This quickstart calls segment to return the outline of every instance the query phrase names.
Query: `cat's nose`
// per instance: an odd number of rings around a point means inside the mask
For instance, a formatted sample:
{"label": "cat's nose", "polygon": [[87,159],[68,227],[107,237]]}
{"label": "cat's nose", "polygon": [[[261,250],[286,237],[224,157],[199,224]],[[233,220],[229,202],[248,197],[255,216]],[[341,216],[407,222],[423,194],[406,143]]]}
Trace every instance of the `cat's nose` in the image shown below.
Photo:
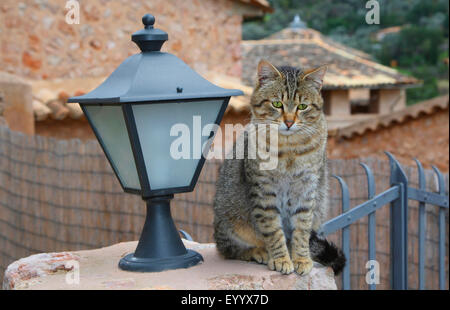
{"label": "cat's nose", "polygon": [[286,125],[288,128],[289,129],[294,123],[294,121],[292,120],[286,120],[284,121]]}

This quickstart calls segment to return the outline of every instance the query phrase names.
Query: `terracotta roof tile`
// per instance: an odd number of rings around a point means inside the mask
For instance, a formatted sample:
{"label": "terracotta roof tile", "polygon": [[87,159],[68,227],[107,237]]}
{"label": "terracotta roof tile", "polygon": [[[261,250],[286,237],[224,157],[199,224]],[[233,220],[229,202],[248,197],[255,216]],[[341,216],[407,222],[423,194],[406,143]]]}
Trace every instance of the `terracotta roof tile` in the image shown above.
{"label": "terracotta roof tile", "polygon": [[[67,98],[71,96],[76,96],[90,91],[103,81],[106,77],[99,77],[97,78],[72,79],[70,80],[60,79],[41,81],[35,81],[32,83],[33,95],[33,106],[35,121],[43,121],[48,119],[59,120],[63,120],[67,118],[78,119],[84,116],[80,107],[77,103],[67,103]],[[229,104],[227,111],[241,112],[249,109],[250,97],[253,91],[252,87],[246,86],[237,78],[221,74],[211,72],[207,72],[203,76],[213,83],[224,88],[235,89],[239,89],[244,92],[244,96],[236,96],[231,98]]]}
{"label": "terracotta roof tile", "polygon": [[244,92],[244,96],[235,96],[231,97],[226,113],[230,111],[238,112],[247,111],[250,109],[250,98],[253,92],[253,88],[243,84],[238,78],[233,77],[225,75],[210,72],[204,75],[209,81],[221,87],[231,89],[239,89]]}
{"label": "terracotta roof tile", "polygon": [[36,80],[31,81],[33,96],[33,108],[35,119],[35,121],[43,121],[48,119],[59,120],[63,120],[67,118],[78,119],[83,117],[83,113],[80,107],[77,103],[67,103],[67,98],[73,96],[88,92],[104,81],[105,77],[97,77],[95,78],[58,79],[50,80]]}
{"label": "terracotta roof tile", "polygon": [[365,53],[344,46],[329,39],[312,29],[286,29],[266,39],[253,41],[243,41],[241,45],[243,57],[243,82],[248,85],[253,85],[257,64],[260,59],[264,58],[270,61],[275,65],[290,65],[305,68],[315,67],[324,64],[328,64],[328,70],[324,82],[324,89],[365,88],[384,88],[412,86],[421,83],[417,79],[400,74],[395,70],[370,60]]}
{"label": "terracotta roof tile", "polygon": [[372,56],[364,52],[344,45],[335,41],[334,41],[327,37],[323,35],[318,31],[310,28],[300,29],[291,28],[287,28],[274,34],[266,38],[270,40],[299,39],[316,39],[324,41],[328,44],[354,54],[355,55],[367,59],[372,59]]}

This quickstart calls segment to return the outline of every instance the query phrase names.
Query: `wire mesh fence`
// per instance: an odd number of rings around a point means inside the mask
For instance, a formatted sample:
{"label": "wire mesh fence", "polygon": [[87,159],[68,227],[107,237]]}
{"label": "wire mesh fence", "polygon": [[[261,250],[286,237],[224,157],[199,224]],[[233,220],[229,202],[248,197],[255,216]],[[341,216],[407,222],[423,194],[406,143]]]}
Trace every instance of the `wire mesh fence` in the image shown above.
{"label": "wire mesh fence", "polygon": [[[415,247],[408,247],[408,234],[411,228],[418,227],[419,243],[419,289],[426,289],[425,280],[426,249],[427,245],[426,238],[426,208],[439,208],[439,248],[438,252],[439,258],[439,288],[444,290],[447,286],[447,268],[445,264],[446,256],[446,238],[447,228],[446,219],[448,212],[448,195],[445,195],[445,180],[443,175],[437,168],[433,167],[438,182],[438,191],[425,191],[426,185],[425,175],[422,165],[416,160],[418,171],[420,188],[410,186],[408,179],[399,162],[390,153],[386,153],[390,162],[390,181],[391,187],[381,192],[376,193],[375,179],[371,170],[366,164],[360,163],[367,175],[368,199],[350,209],[350,196],[348,187],[343,179],[338,176],[334,176],[339,182],[341,189],[341,196],[342,214],[325,222],[321,227],[319,233],[325,235],[335,232],[341,231],[342,249],[348,259],[342,275],[342,289],[351,289],[350,276],[352,265],[350,251],[351,247],[350,240],[350,228],[353,223],[367,216],[368,226],[368,259],[366,267],[371,269],[366,276],[369,289],[376,289],[377,276],[387,265],[380,266],[376,258],[376,212],[380,209],[390,205],[389,211],[390,215],[391,269],[390,279],[392,289],[408,289],[409,278],[415,279],[417,272],[410,278],[408,271],[408,263],[412,260],[417,259],[410,250]],[[409,217],[411,201],[419,202],[419,216]],[[412,219],[411,226],[408,230],[408,223]]]}
{"label": "wire mesh fence", "polygon": [[[145,204],[140,197],[123,192],[97,141],[61,140],[38,136],[26,136],[0,126],[0,281],[7,266],[19,258],[42,252],[70,251],[97,248],[125,241],[138,240],[145,217]],[[187,231],[197,242],[213,242],[213,210],[212,205],[220,160],[206,161],[194,192],[176,195],[172,203],[172,214],[178,228]],[[365,278],[368,247],[367,242],[367,217],[351,225],[351,288],[367,289]],[[330,174],[340,175],[348,184],[351,194],[351,206],[357,205],[367,199],[366,174],[359,164],[360,160],[329,160]],[[438,208],[427,208],[426,288],[438,288]],[[377,250],[376,257],[383,269],[378,289],[389,289],[389,213],[386,208],[376,213],[377,232],[376,237]],[[409,261],[409,288],[418,288],[417,268],[418,264],[418,204],[411,201],[409,216],[409,250],[411,257]],[[389,185],[389,161],[368,158],[363,160],[375,173],[377,192],[387,189]],[[340,214],[340,190],[336,181],[330,178],[330,219]],[[425,171],[427,182],[427,190],[436,191],[437,184],[432,171]],[[404,167],[411,185],[417,186],[417,171],[412,167]],[[340,246],[340,234],[331,234],[329,238]],[[446,246],[446,258],[448,267],[448,240]],[[448,194],[448,174],[446,174],[446,188]],[[446,220],[448,235],[448,212]]]}

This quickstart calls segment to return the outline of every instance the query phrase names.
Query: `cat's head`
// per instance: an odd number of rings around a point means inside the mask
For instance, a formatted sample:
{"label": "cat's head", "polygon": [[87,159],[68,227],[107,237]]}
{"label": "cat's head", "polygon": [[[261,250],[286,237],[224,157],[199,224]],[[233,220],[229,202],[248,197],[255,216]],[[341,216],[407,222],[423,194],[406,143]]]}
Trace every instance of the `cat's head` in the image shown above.
{"label": "cat's head", "polygon": [[325,73],[327,68],[325,65],[320,67],[304,71],[300,69],[286,66],[282,67],[275,67],[267,61],[261,60],[258,65],[257,80],[257,84],[251,98],[252,123],[277,124],[281,135],[304,134],[308,135],[312,134],[311,129],[318,126],[317,122],[324,122],[323,111],[323,100],[321,96],[321,90]]}

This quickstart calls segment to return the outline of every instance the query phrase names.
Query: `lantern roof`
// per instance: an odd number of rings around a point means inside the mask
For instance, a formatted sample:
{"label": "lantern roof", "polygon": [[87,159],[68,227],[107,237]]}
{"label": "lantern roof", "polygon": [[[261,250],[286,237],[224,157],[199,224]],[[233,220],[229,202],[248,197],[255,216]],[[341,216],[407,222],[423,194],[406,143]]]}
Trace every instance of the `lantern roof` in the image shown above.
{"label": "lantern roof", "polygon": [[141,53],[130,56],[98,87],[85,95],[69,98],[68,102],[74,102],[87,104],[110,103],[124,103],[154,101],[171,101],[191,99],[218,98],[243,95],[242,90],[232,89],[224,89],[209,82],[193,70],[179,58],[171,54],[159,51],[162,45],[168,38],[168,34],[163,31],[152,27],[156,19],[148,13],[142,18],[145,28],[133,34],[132,39],[141,49]]}

